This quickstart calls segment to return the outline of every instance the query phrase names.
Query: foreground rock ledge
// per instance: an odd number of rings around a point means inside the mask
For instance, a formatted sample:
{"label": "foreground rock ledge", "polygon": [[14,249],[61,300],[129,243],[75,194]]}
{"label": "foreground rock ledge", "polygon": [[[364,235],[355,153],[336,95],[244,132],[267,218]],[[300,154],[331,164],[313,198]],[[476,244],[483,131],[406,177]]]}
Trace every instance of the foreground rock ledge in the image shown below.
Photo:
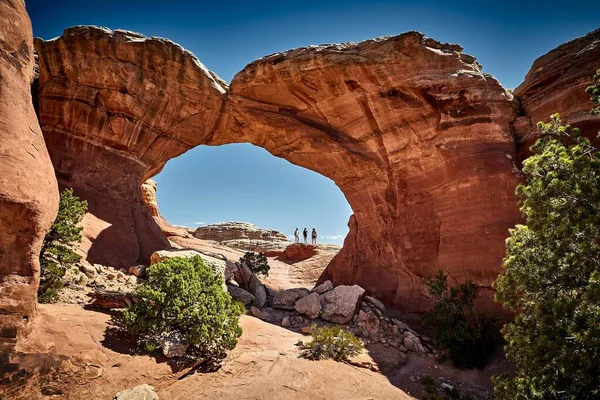
{"label": "foreground rock ledge", "polygon": [[340,187],[354,211],[344,247],[328,267],[325,275],[337,285],[357,283],[382,300],[412,311],[425,308],[421,280],[441,266],[456,280],[472,279],[487,286],[498,273],[508,229],[519,219],[513,192],[518,180],[513,171],[514,149],[510,123],[518,115],[515,101],[492,76],[483,74],[474,58],[463,53],[459,45],[442,44],[415,32],[350,44],[307,47],[267,56],[248,65],[233,79],[230,89],[193,56],[174,43],[129,32],[90,27],[74,27],[53,41],[35,41],[40,57],[39,101],[40,121],[59,180],[92,204],[90,211],[97,220],[109,223],[107,229],[87,231],[94,237],[87,259],[111,265],[136,264],[167,244],[142,201],[139,184],[159,171],[168,160],[195,146],[247,142],[263,147],[274,155],[327,176]]}

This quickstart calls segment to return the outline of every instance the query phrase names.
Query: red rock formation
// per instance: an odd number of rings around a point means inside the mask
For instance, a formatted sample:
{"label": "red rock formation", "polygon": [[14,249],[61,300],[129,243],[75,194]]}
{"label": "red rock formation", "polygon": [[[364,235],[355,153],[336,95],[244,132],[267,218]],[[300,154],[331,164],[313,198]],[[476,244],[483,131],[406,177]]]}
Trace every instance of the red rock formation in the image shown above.
{"label": "red rock formation", "polygon": [[600,118],[594,116],[589,112],[593,105],[584,89],[592,83],[592,78],[596,70],[600,68],[600,28],[584,36],[565,43],[539,58],[534,62],[523,83],[516,88],[514,93],[520,102],[525,115],[517,120],[515,124],[515,130],[521,141],[520,152],[522,156],[528,156],[529,148],[538,136],[539,132],[536,126],[538,121],[548,122],[550,114],[560,112],[562,120],[580,128],[589,138],[595,138],[600,130]]}
{"label": "red rock formation", "polygon": [[120,267],[125,267],[148,261],[152,252],[170,247],[143,202],[140,184],[160,171],[166,162],[200,143],[211,133],[223,106],[225,89],[191,53],[165,39],[147,38],[135,33],[90,27],[74,27],[66,30],[60,39],[48,41],[36,40],[36,48],[40,55],[39,101],[40,121],[60,185],[72,187],[77,195],[88,201],[91,223],[85,224],[90,246],[86,254],[89,261]]}
{"label": "red rock formation", "polygon": [[344,248],[329,266],[326,274],[337,284],[358,283],[378,297],[410,310],[424,308],[421,280],[442,266],[456,280],[472,279],[487,286],[499,272],[507,230],[519,218],[513,193],[518,178],[512,173],[514,149],[510,123],[516,116],[515,102],[493,77],[480,73],[480,66],[457,45],[442,44],[415,32],[353,44],[310,47],[274,55],[253,62],[235,76],[225,102],[225,90],[216,77],[178,46],[162,39],[148,39],[136,34],[88,27],[67,29],[60,39],[35,43],[40,55],[40,119],[61,184],[71,186],[91,204],[92,213],[113,225],[99,234],[88,254],[89,259],[115,265],[131,264],[147,258],[149,251],[166,245],[141,202],[140,183],[160,170],[166,161],[199,144],[217,145],[236,142],[249,142],[334,180],[344,193],[354,211]]}
{"label": "red rock formation", "polygon": [[336,284],[359,284],[376,297],[407,310],[425,309],[422,280],[443,267],[455,280],[471,279],[487,287],[499,272],[508,230],[519,218],[513,193],[518,179],[513,173],[514,148],[510,123],[517,114],[512,98],[493,77],[480,73],[480,66],[457,45],[445,45],[412,32],[389,38],[372,40],[357,44],[312,47],[269,56],[250,64],[233,79],[229,95],[231,111],[242,135],[230,128],[214,138],[216,143],[246,140],[294,163],[316,171],[332,179],[342,190],[354,212],[349,223],[350,230],[342,249],[329,266],[323,279],[330,278]]}
{"label": "red rock formation", "polygon": [[52,167],[32,104],[30,85],[33,78],[34,61],[31,24],[21,0],[8,0],[0,2],[0,344],[11,341],[18,335],[26,333],[30,330],[36,307],[39,278],[39,254],[43,238],[55,217],[58,205],[58,188]]}

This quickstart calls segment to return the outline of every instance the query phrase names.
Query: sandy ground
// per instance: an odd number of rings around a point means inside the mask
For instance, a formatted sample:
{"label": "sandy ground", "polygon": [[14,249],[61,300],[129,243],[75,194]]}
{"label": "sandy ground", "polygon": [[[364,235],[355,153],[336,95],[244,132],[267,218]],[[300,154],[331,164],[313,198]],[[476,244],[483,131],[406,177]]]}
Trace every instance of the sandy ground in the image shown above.
{"label": "sandy ground", "polygon": [[[20,343],[16,349],[19,355],[13,362],[18,362],[20,368],[39,369],[45,370],[43,376],[30,373],[23,381],[11,386],[4,386],[3,399],[26,399],[30,400],[47,398],[40,393],[57,393],[52,399],[111,399],[118,391],[144,383],[154,386],[161,399],[341,399],[410,399],[403,391],[393,386],[384,375],[366,369],[332,361],[310,361],[299,358],[298,349],[295,345],[302,335],[248,316],[241,317],[241,325],[244,332],[237,347],[229,355],[219,371],[211,373],[196,373],[179,380],[184,371],[170,366],[166,359],[130,354],[127,344],[106,336],[109,316],[102,313],[85,310],[78,305],[40,305],[37,329],[27,341]],[[55,360],[63,359],[60,365]]]}

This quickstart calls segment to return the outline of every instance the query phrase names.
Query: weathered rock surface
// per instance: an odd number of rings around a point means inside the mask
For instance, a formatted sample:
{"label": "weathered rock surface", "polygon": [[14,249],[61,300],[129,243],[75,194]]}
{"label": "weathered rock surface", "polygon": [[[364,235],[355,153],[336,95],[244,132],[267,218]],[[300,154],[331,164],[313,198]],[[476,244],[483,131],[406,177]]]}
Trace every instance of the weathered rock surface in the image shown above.
{"label": "weathered rock surface", "polygon": [[115,396],[113,400],[159,400],[159,396],[155,392],[153,387],[147,384],[143,384],[133,388],[118,392]]}
{"label": "weathered rock surface", "polygon": [[352,286],[340,285],[331,290],[326,292],[320,296],[320,299],[322,311],[321,318],[325,320],[341,324],[345,324],[350,322],[354,315],[365,290],[359,286],[355,285]]}
{"label": "weathered rock surface", "polygon": [[57,40],[35,42],[40,55],[40,119],[59,178],[85,199],[94,200],[91,212],[111,224],[97,235],[87,258],[105,257],[108,265],[134,264],[166,244],[147,210],[142,208],[140,183],[160,170],[166,161],[195,146],[247,142],[263,147],[271,153],[331,178],[342,190],[354,211],[344,247],[331,263],[324,278],[338,284],[357,283],[382,300],[410,310],[426,308],[421,281],[443,265],[455,280],[470,279],[487,286],[498,273],[508,229],[519,219],[513,191],[518,179],[512,172],[514,149],[510,123],[517,115],[516,103],[494,78],[482,73],[474,58],[462,53],[460,46],[440,43],[414,32],[352,44],[316,46],[271,55],[251,63],[232,80],[230,91],[189,53],[165,39],[145,38],[138,34],[87,27],[70,28]]}
{"label": "weathered rock surface", "polygon": [[169,248],[168,243],[153,219],[143,201],[140,185],[148,178],[159,172],[167,161],[202,142],[211,133],[223,106],[226,88],[189,52],[167,40],[151,38],[125,31],[115,31],[94,27],[75,27],[67,29],[60,39],[46,41],[36,40],[36,48],[39,54],[39,116],[49,152],[61,185],[72,187],[77,195],[88,201],[90,214],[106,226],[91,236],[86,258],[92,262],[122,267],[148,262],[153,251]]}
{"label": "weathered rock surface", "polygon": [[596,70],[600,67],[600,28],[583,36],[563,44],[535,60],[523,83],[516,88],[514,93],[520,102],[525,115],[515,122],[515,129],[520,141],[520,153],[522,157],[529,155],[529,148],[535,141],[539,134],[539,130],[536,125],[538,121],[548,122],[550,114],[559,112],[563,121],[580,128],[585,135],[594,139],[600,130],[600,119],[589,112],[593,105],[584,89],[591,84]]}
{"label": "weathered rock surface", "polygon": [[287,246],[284,251],[281,257],[281,260],[286,262],[291,263],[308,259],[314,256],[318,251],[318,247],[314,245],[310,245],[302,243],[294,243]]}
{"label": "weathered rock surface", "polygon": [[30,87],[34,74],[34,60],[31,23],[25,9],[24,2],[18,0],[0,1],[0,342],[11,341],[19,335],[28,333],[36,311],[37,289],[39,282],[39,254],[43,238],[55,217],[58,205],[58,187],[52,166],[33,107]]}
{"label": "weathered rock surface", "polygon": [[168,358],[179,357],[183,357],[186,351],[189,346],[189,342],[185,338],[185,337],[181,332],[177,331],[173,331],[163,335],[159,337],[158,341],[161,347],[163,354]]}
{"label": "weathered rock surface", "polygon": [[313,292],[315,292],[319,294],[321,294],[332,289],[333,289],[333,285],[331,281],[329,280],[326,281],[318,285],[310,291]]}
{"label": "weathered rock surface", "polygon": [[256,225],[244,222],[224,222],[200,227],[194,232],[194,236],[199,239],[216,241],[229,247],[256,252],[263,252],[267,256],[278,256],[283,251],[290,242],[285,235],[275,230],[258,228]]}
{"label": "weathered rock surface", "polygon": [[247,291],[237,286],[231,285],[227,285],[227,289],[232,298],[241,302],[245,305],[248,305],[252,303],[255,299],[254,295],[253,295]]}
{"label": "weathered rock surface", "polygon": [[189,228],[175,226],[169,223],[166,219],[162,217],[160,213],[156,194],[158,186],[156,181],[148,178],[141,186],[142,194],[144,202],[148,208],[150,214],[161,230],[162,232],[167,238],[172,236],[187,237],[191,237],[191,235],[188,231]]}
{"label": "weathered rock surface", "polygon": [[320,297],[318,293],[312,293],[298,300],[295,304],[294,309],[300,313],[305,315],[312,319],[317,318],[321,312],[321,308]]}
{"label": "weathered rock surface", "polygon": [[273,300],[273,308],[277,308],[289,310],[294,310],[296,302],[309,294],[309,290],[302,288],[294,288],[277,292]]}

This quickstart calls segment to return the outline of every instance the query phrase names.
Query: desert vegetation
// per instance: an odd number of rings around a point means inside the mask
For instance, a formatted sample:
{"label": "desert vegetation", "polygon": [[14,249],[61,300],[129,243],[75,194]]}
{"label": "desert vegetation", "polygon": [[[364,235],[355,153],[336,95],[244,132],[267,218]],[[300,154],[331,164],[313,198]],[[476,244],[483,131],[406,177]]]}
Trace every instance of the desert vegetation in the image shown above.
{"label": "desert vegetation", "polygon": [[205,265],[201,257],[197,256],[192,258],[168,258],[147,268],[147,280],[136,287],[135,295],[139,297],[139,301],[126,310],[121,317],[116,319],[116,324],[129,333],[136,335],[143,350],[153,352],[162,348],[164,354],[169,357],[174,356],[213,362],[223,359],[226,351],[234,348],[242,331],[239,325],[239,317],[244,311],[243,305],[233,300],[223,288],[222,278],[209,267]]}
{"label": "desert vegetation", "polygon": [[74,194],[72,189],[68,188],[61,192],[58,212],[55,220],[43,241],[40,257],[41,276],[38,292],[38,302],[43,303],[55,303],[58,298],[58,292],[63,286],[62,279],[68,269],[74,266],[82,257],[75,252],[75,244],[82,242],[82,227],[78,226],[87,210],[87,201],[82,201]]}
{"label": "desert vegetation", "polygon": [[312,340],[307,343],[299,343],[303,351],[302,356],[307,359],[316,360],[332,359],[336,361],[344,361],[349,357],[357,355],[362,351],[363,347],[362,341],[353,334],[339,325],[323,326],[312,325],[311,329],[312,333]]}
{"label": "desert vegetation", "polygon": [[[508,358],[516,362],[517,374],[500,376],[494,379],[496,397],[502,399],[600,399],[600,292],[600,155],[597,148],[576,129],[562,123],[559,115],[554,113],[548,123],[538,123],[542,135],[531,148],[533,155],[523,162],[523,172],[527,178],[526,182],[518,186],[517,193],[525,223],[510,230],[503,273],[496,279],[497,300],[516,314],[515,320],[504,326],[502,333],[507,343],[505,349]],[[597,106],[600,98],[600,71],[594,76],[595,84],[586,89]],[[592,111],[598,113],[598,106]]]}
{"label": "desert vegetation", "polygon": [[247,252],[239,259],[240,263],[245,263],[250,269],[254,273],[258,275],[263,275],[268,278],[270,267],[268,264],[268,261],[265,255],[261,252],[257,253],[253,252]]}
{"label": "desert vegetation", "polygon": [[483,368],[487,363],[495,346],[498,342],[499,338],[497,323],[495,319],[485,314],[479,313],[475,310],[473,304],[477,291],[476,285],[471,280],[461,284],[457,287],[448,287],[447,275],[440,269],[435,277],[427,283],[429,293],[433,296],[436,302],[433,308],[423,316],[423,322],[427,325],[436,329],[436,344],[439,349],[448,351],[450,357],[458,368]]}

